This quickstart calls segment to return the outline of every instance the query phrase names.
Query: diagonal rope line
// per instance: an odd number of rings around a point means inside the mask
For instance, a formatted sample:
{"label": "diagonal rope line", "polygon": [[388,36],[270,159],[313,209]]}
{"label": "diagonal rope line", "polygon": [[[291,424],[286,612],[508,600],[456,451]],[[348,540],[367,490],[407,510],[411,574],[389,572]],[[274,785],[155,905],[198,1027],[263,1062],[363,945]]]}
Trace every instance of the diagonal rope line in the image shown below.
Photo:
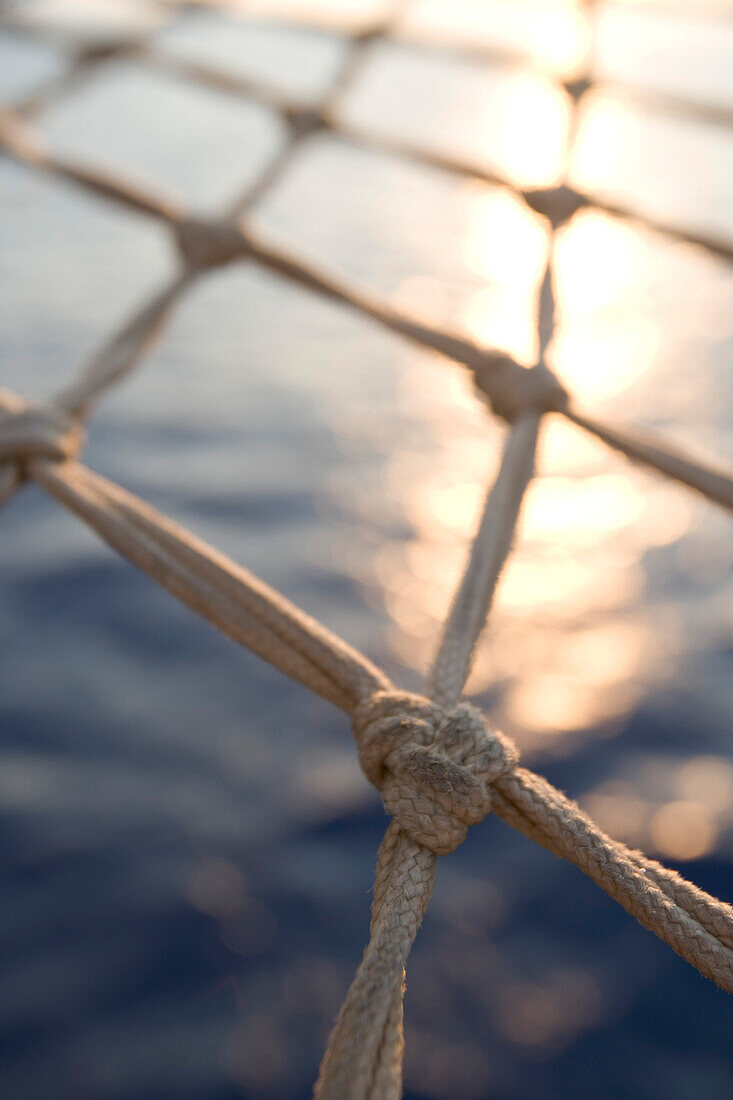
{"label": "diagonal rope line", "polygon": [[700,463],[659,437],[647,432],[643,433],[636,429],[621,430],[600,420],[577,411],[571,407],[563,415],[599,439],[609,447],[620,452],[633,461],[646,465],[700,493],[709,500],[729,509],[733,509],[733,478],[725,472]]}
{"label": "diagonal rope line", "polygon": [[[363,657],[257,579],[125,491],[75,463],[36,459],[29,464],[29,474],[109,543],[214,626],[349,713],[375,694],[392,691],[390,681]],[[575,805],[534,774],[517,768],[494,781],[494,811],[517,828],[581,868],[648,928],[725,989],[733,990],[733,909],[605,837]],[[435,853],[412,839],[393,821],[382,847],[375,891],[372,939],[324,1058],[318,1097],[385,1098],[398,1095],[400,1076],[402,982],[405,961],[430,896],[435,870]],[[481,606],[487,607],[512,538],[502,537],[504,555],[485,551],[493,542],[492,524],[513,528],[536,441],[536,416],[527,416],[513,425],[496,485],[513,484],[513,491],[491,493],[460,592],[471,590]],[[456,697],[468,668],[465,662],[442,662],[449,699]],[[451,645],[460,617],[453,613],[434,667],[441,667],[442,649]],[[468,628],[468,638],[475,641],[476,623]],[[514,466],[525,472],[517,480]]]}
{"label": "diagonal rope line", "polygon": [[[496,359],[507,359],[503,353],[480,348],[461,338],[405,318],[368,293],[350,288],[339,279],[327,274],[316,264],[294,259],[249,230],[241,229],[241,252],[264,267],[305,288],[337,301],[424,348],[432,350],[465,366],[476,374],[479,387],[491,398],[493,393],[492,368]],[[717,470],[687,456],[680,448],[672,447],[664,441],[611,427],[577,410],[567,402],[561,402],[555,410],[567,417],[631,459],[644,464],[700,492],[724,507],[733,509],[733,477],[721,470]],[[155,301],[143,310],[141,325],[133,320],[130,335],[141,334],[141,348],[145,341],[145,317],[154,325]],[[158,207],[155,213],[169,224],[178,227],[186,224],[186,218]],[[127,189],[115,183],[117,197],[128,203]],[[75,171],[77,182],[87,183],[86,170]],[[138,196],[134,193],[128,204],[139,209]],[[112,368],[111,374],[121,377],[126,369]],[[91,189],[97,190],[97,178],[92,175]],[[147,212],[152,212],[154,204],[150,200]],[[119,342],[126,343],[124,331]]]}
{"label": "diagonal rope line", "polygon": [[[404,833],[393,820],[380,850],[370,942],[329,1041],[316,1090],[317,1100],[394,1100],[401,1090],[401,1009],[405,961],[430,898],[435,876],[435,856]],[[644,925],[689,961],[692,943],[698,970],[733,992],[733,910],[686,883],[682,887],[661,865],[639,859],[598,830],[578,806],[533,773],[518,768],[493,783],[492,809],[506,822],[579,867]],[[510,546],[523,492],[530,479],[537,429],[537,417],[517,421],[506,446],[500,471],[491,493],[428,680],[430,694],[449,708],[455,705],[468,672],[470,653],[483,623],[473,614],[476,607],[487,610]]]}
{"label": "diagonal rope line", "polygon": [[[317,1100],[396,1100],[401,1093],[402,1005],[406,959],[432,892],[436,867],[427,849],[415,844],[393,820],[380,850],[370,940],[329,1041],[316,1087]],[[722,916],[714,900],[694,897],[690,913],[685,907],[691,896],[676,883],[666,883],[664,867],[641,867],[622,846],[616,846],[571,802],[533,774],[518,768],[495,780],[500,798],[494,809],[552,851],[572,860],[613,896],[646,927],[655,931],[679,954],[695,943],[701,971],[733,991],[733,954],[730,950],[733,910]],[[514,422],[498,478],[490,492],[464,576],[451,608],[435,662],[428,678],[428,694],[448,708],[455,706],[469,670],[471,654],[488,611],[499,575],[510,546],[524,491],[531,477],[540,414],[525,414]],[[539,314],[541,356],[554,328],[554,298],[552,282],[553,238],[541,287]],[[710,932],[724,924],[723,942]]]}
{"label": "diagonal rope line", "polygon": [[447,618],[437,652],[426,684],[427,694],[447,711],[457,704],[461,689],[467,680],[475,647],[485,623],[503,567],[509,555],[514,532],[525,491],[533,475],[540,415],[530,411],[517,420],[508,437],[499,474],[488,494],[483,513],[466,569]]}
{"label": "diagonal rope line", "polygon": [[[349,713],[373,693],[392,689],[389,679],[359,653],[253,575],[124,490],[77,463],[34,460],[30,467],[31,476],[50,494],[76,514],[103,539],[212,625],[307,687]],[[686,936],[695,936],[693,965],[724,986],[733,988],[733,910],[659,865],[607,838],[580,809],[544,780],[525,769],[515,769],[504,779],[495,780],[495,812],[510,824],[581,868],[642,922],[692,962]],[[466,575],[483,552],[481,535],[488,527],[482,522]],[[485,575],[487,589],[492,590],[503,561]],[[493,513],[496,524],[505,524],[507,511]],[[504,464],[517,452],[507,446]],[[463,669],[457,669],[454,686],[463,675]]]}
{"label": "diagonal rope line", "polygon": [[[288,167],[302,141],[320,128],[385,151],[390,140],[352,129],[339,117],[341,97],[360,70],[372,42],[395,36],[398,4],[388,22],[351,36],[340,72],[316,109],[290,104],[254,81],[228,90],[267,98],[290,125],[290,136],[254,184],[216,222],[195,218],[171,200],[43,152],[18,112],[0,117],[0,143],[15,158],[167,223],[184,259],[180,274],[128,322],[48,408],[35,408],[0,390],[0,503],[28,476],[91,527],[100,537],[209,623],[350,715],[364,773],[379,788],[391,818],[378,858],[370,940],[329,1042],[316,1089],[319,1100],[396,1100],[401,1090],[402,1006],[406,961],[433,889],[437,854],[451,851],[490,810],[528,837],[578,867],[645,926],[720,987],[733,992],[733,910],[658,863],[608,838],[573,801],[518,763],[517,749],[460,696],[514,535],[525,491],[532,477],[540,420],[547,411],[561,414],[625,455],[685,484],[725,507],[733,508],[733,477],[698,463],[661,440],[609,426],[575,409],[571,398],[543,361],[555,324],[553,264],[556,229],[583,204],[619,212],[566,186],[520,192],[528,204],[549,218],[551,233],[538,310],[540,362],[526,371],[502,353],[478,348],[458,337],[404,318],[368,293],[352,289],[308,261],[296,259],[236,222]],[[401,692],[369,660],[267,585],[129,493],[74,461],[84,442],[81,422],[95,400],[133,368],[188,284],[205,270],[239,257],[249,259],[302,286],[340,302],[402,336],[468,367],[493,410],[510,424],[498,477],[490,490],[462,580],[453,601],[423,697]],[[144,41],[80,52],[68,79],[58,81],[57,94],[85,67],[122,52],[137,52],[152,65],[165,63]],[[575,107],[566,148],[566,174],[576,136],[579,101],[593,82],[592,34],[586,75],[567,88]],[[395,142],[394,152],[451,171],[481,173],[405,142]],[[674,229],[671,234],[728,256],[733,249]],[[210,82],[216,78],[205,67],[189,65],[184,76]],[[585,0],[590,29],[595,29],[596,0]]]}
{"label": "diagonal rope line", "polygon": [[[263,583],[125,491],[74,462],[34,461],[30,465],[30,475],[110,544],[205,619],[277,667],[349,713],[376,692],[392,691],[390,682],[370,662]],[[733,910],[658,865],[609,840],[577,806],[533,773],[517,767],[494,781],[494,810],[506,821],[582,869],[643,924],[724,989],[733,990]],[[398,1094],[401,1035],[394,1025],[400,1018],[404,964],[433,887],[435,853],[416,843],[393,821],[383,844],[375,890],[373,937],[344,1008],[324,1063],[318,1097],[385,1098]],[[505,525],[510,510],[516,512],[516,499],[494,494],[494,522]],[[489,525],[482,521],[466,574],[473,575]],[[513,427],[514,440],[526,437],[526,447],[533,451],[534,439],[524,421]],[[484,572],[485,590],[492,591],[502,562]],[[516,461],[516,448],[506,446],[503,467]],[[465,670],[456,666],[454,690]],[[350,1091],[342,1091],[347,1076]],[[362,1080],[363,1092],[353,1082]]]}
{"label": "diagonal rope line", "polygon": [[54,404],[70,413],[79,416],[88,414],[91,405],[97,401],[106,390],[120,382],[131,371],[162,329],[169,313],[178,298],[193,280],[194,274],[191,270],[185,270],[178,275],[116,334],[75,378],[56,395]]}
{"label": "diagonal rope line", "polygon": [[96,531],[101,537],[175,596],[221,631],[340,708],[349,709],[362,694],[389,687],[389,681],[364,658],[255,577],[124,490],[77,463],[58,464],[35,462],[31,467],[32,477]]}
{"label": "diagonal rope line", "polygon": [[708,896],[686,883],[687,889],[680,889],[669,876],[673,874],[659,864],[641,859],[623,845],[607,837],[577,805],[540,777],[519,767],[512,775],[496,780],[493,807],[498,816],[557,855],[579,867],[644,926],[655,933],[679,954],[689,960],[690,945],[693,941],[697,969],[729,992],[733,992],[733,908]]}
{"label": "diagonal rope line", "polygon": [[[53,405],[80,418],[88,416],[92,405],[111,386],[122,380],[136,365],[162,328],[175,303],[200,273],[200,269],[231,258],[248,250],[248,244],[234,223],[251,208],[287,168],[307,130],[294,119],[290,137],[246,191],[231,204],[221,224],[199,222],[186,216],[182,208],[126,182],[122,186],[107,174],[86,167],[72,165],[47,153],[19,117],[0,111],[0,144],[21,162],[68,180],[106,198],[121,202],[135,211],[159,218],[173,229],[183,260],[183,267],[177,276],[134,315],[73,380],[57,394]],[[372,34],[354,37],[322,103],[322,110],[330,110],[358,73],[366,45],[375,34],[388,34],[388,22]],[[23,480],[17,469],[0,459],[0,507],[14,492]],[[87,68],[90,59],[81,52],[62,87]],[[109,54],[142,50],[144,44],[123,42]],[[219,236],[207,255],[207,238]],[[400,9],[403,0],[395,0],[395,15]]]}
{"label": "diagonal rope line", "polygon": [[[416,143],[349,122],[338,109],[338,99],[327,97],[322,104],[310,107],[288,97],[266,82],[223,74],[202,64],[168,56],[141,41],[134,55],[136,60],[231,94],[239,94],[255,100],[290,121],[307,118],[309,131],[324,129],[352,143],[395,155],[444,171],[507,187],[542,214],[555,205],[559,213],[569,201],[571,212],[585,206],[634,222],[639,222],[675,239],[702,246],[713,253],[727,259],[733,258],[733,245],[708,234],[681,227],[608,197],[564,186],[562,194],[556,194],[557,188],[523,188],[499,172],[488,170],[485,166],[446,155]],[[342,71],[349,77],[335,82],[342,93],[358,71],[354,57],[364,60],[367,46],[377,39],[389,39],[388,26],[370,35],[353,39]],[[46,156],[47,165],[58,164],[58,173],[80,182],[84,169],[59,159]],[[100,193],[105,193],[106,180],[100,172],[98,181]],[[593,86],[592,76],[586,75],[582,81],[584,88]],[[121,43],[120,50],[130,52],[129,44]],[[260,195],[266,188],[264,182],[257,190]],[[145,200],[140,196],[142,209]]]}
{"label": "diagonal rope line", "polygon": [[[401,1094],[402,1008],[406,960],[431,896],[436,872],[436,856],[431,850],[413,841],[394,820],[389,826],[378,856],[370,940],[328,1043],[315,1090],[317,1100],[392,1100]],[[489,494],[464,576],[453,603],[427,683],[428,696],[447,709],[454,707],[469,671],[470,658],[511,544],[524,492],[532,476],[539,418],[533,412],[518,420],[509,434],[499,474]]]}

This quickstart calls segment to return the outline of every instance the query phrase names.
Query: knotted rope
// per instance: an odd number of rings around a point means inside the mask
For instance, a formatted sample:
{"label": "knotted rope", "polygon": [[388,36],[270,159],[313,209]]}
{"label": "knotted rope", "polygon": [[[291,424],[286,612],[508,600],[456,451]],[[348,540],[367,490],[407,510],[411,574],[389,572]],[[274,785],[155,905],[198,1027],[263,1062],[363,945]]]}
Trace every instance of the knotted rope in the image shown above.
{"label": "knotted rope", "polygon": [[60,408],[52,405],[31,405],[9,390],[0,389],[0,504],[26,479],[28,460],[43,458],[60,461],[76,457],[83,445],[85,438],[84,430],[78,419]]}
{"label": "knotted rope", "polygon": [[173,224],[173,228],[177,244],[184,258],[192,267],[201,269],[221,266],[247,253],[247,243],[240,228],[236,224],[225,221],[210,221],[194,217],[187,217]]}
{"label": "knotted rope", "polygon": [[55,460],[63,460],[76,457],[83,445],[85,434],[77,419],[59,408],[49,405],[31,405],[10,391],[0,388],[0,459],[6,461],[11,460],[21,464],[29,459],[43,457]]}
{"label": "knotted rope", "polygon": [[486,396],[494,414],[512,424],[521,413],[533,410],[540,412],[565,412],[568,407],[568,393],[558,378],[543,362],[528,369],[521,366],[509,356],[498,353],[488,357],[474,368],[475,386]]}
{"label": "knotted rope", "polygon": [[323,1061],[316,1092],[320,1100],[392,1100],[400,1090],[404,964],[433,888],[436,854],[454,850],[469,828],[491,811],[535,841],[578,866],[648,928],[723,989],[733,992],[733,910],[661,866],[605,836],[574,803],[532,772],[519,767],[517,749],[459,696],[511,542],[524,491],[531,477],[540,415],[531,409],[519,415],[510,429],[498,477],[490,490],[465,573],[454,600],[428,682],[430,698],[400,691],[367,659],[268,586],[124,490],[87,469],[72,458],[82,442],[77,421],[59,410],[30,410],[20,399],[0,391],[0,456],[72,510],[112,546],[213,625],[351,715],[362,768],[380,791],[392,820],[379,853],[370,942],[343,1007]]}
{"label": "knotted rope", "polygon": [[385,809],[412,839],[438,854],[448,854],[464,841],[468,826],[480,822],[491,810],[490,784],[513,767],[519,755],[515,746],[499,732],[490,731],[482,714],[466,702],[448,712],[418,694],[382,690],[357,707],[353,714],[353,728],[358,747],[360,764],[367,778],[381,791]]}
{"label": "knotted rope", "polygon": [[517,767],[518,754],[512,742],[489,729],[475,708],[457,702],[505,560],[509,552],[523,494],[532,474],[539,418],[536,402],[555,388],[539,374],[541,390],[525,389],[511,396],[503,411],[513,422],[498,477],[488,495],[482,519],[428,679],[430,698],[391,692],[379,692],[354,711],[354,730],[364,773],[381,790],[385,807],[393,816],[378,859],[370,942],[331,1036],[316,1087],[317,1100],[394,1100],[401,1092],[402,1008],[405,962],[434,885],[435,855],[450,852],[464,839],[468,825],[480,821],[490,809],[520,831],[581,868],[642,923],[723,988],[733,993],[733,910],[674,876],[659,864],[646,860],[605,836],[576,805],[535,774]]}
{"label": "knotted rope", "polygon": [[[379,852],[370,941],[329,1042],[316,1088],[319,1100],[397,1100],[401,1082],[402,1006],[405,962],[432,892],[437,854],[450,852],[464,839],[467,829],[491,811],[533,840],[579,867],[640,921],[722,988],[733,992],[733,910],[654,861],[609,839],[573,802],[518,763],[517,748],[460,697],[512,538],[524,492],[531,479],[540,417],[549,412],[562,414],[622,453],[684,483],[728,508],[733,508],[733,480],[727,473],[708,468],[657,439],[612,428],[577,410],[564,387],[543,363],[554,320],[551,261],[547,267],[540,297],[545,299],[546,324],[540,318],[540,363],[528,371],[501,352],[479,348],[458,337],[406,318],[370,295],[350,288],[307,261],[292,258],[236,221],[277,178],[303,137],[325,127],[345,138],[463,173],[467,167],[413,146],[360,132],[341,117],[338,99],[364,57],[363,44],[387,32],[389,23],[353,40],[343,68],[322,103],[304,108],[250,85],[247,90],[278,111],[290,126],[290,139],[247,192],[219,221],[193,217],[172,200],[45,152],[17,114],[0,114],[0,143],[19,160],[157,218],[169,226],[183,259],[183,269],[48,407],[31,407],[16,396],[0,390],[0,503],[28,476],[79,516],[105,540],[206,620],[350,715],[363,771],[380,791],[391,821]],[[81,421],[104,390],[129,372],[180,293],[200,271],[243,257],[353,309],[390,330],[469,368],[482,395],[511,428],[498,478],[488,496],[479,529],[422,696],[399,691],[377,667],[268,586],[136,498],[75,462],[84,440]],[[518,193],[556,229],[591,198],[565,186]],[[177,65],[191,77],[215,83],[222,78],[200,67]],[[709,240],[705,247],[730,254]]]}

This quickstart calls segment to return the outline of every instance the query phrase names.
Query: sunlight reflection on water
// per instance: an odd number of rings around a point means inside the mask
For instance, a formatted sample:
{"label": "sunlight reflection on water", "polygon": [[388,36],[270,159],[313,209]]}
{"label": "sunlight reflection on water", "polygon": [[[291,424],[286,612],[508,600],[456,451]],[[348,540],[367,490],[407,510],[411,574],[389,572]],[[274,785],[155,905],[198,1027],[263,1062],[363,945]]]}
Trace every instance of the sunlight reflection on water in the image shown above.
{"label": "sunlight reflection on water", "polygon": [[[729,244],[733,241],[733,135],[716,123],[691,122],[668,113],[635,107],[624,97],[609,91],[598,90],[590,93],[584,104],[571,178],[575,184],[613,201],[628,202],[633,209],[671,224],[707,233]],[[681,172],[680,164],[703,164],[702,172]]]}
{"label": "sunlight reflection on water", "polygon": [[[169,1095],[229,1099],[232,1079],[255,1100],[302,1095],[366,929],[366,898],[381,818],[339,717],[199,625],[29,489],[8,506],[2,549],[13,588],[0,597],[14,636],[0,673],[9,735],[0,753],[0,800],[20,862],[0,922],[12,959],[3,1006],[10,1023],[40,1038],[8,1061],[5,1095],[52,1095],[60,1071],[75,1067],[74,1100]],[[207,275],[182,298],[162,336],[128,383],[108,396],[90,427],[89,464],[130,486],[265,578],[415,687],[428,663],[506,431],[477,400],[466,372],[385,333],[347,310],[243,263]],[[555,417],[544,427],[539,470],[468,690],[613,836],[668,858],[727,867],[733,845],[730,642],[731,520],[685,491],[635,468]],[[420,1098],[523,1097],[540,1061],[548,1100],[597,1072],[597,1051],[625,1075],[647,1065],[649,1091],[678,1100],[724,1094],[726,1040],[685,1063],[687,1095],[670,1078],[671,1055],[655,1031],[685,976],[626,924],[573,879],[572,906],[556,910],[569,885],[562,867],[487,822],[444,868],[411,974],[407,1082]],[[537,354],[536,299],[550,240],[549,225],[510,191],[323,134],[310,138],[254,214],[258,231],[418,319],[533,361]],[[580,211],[558,234],[553,261],[558,323],[547,356],[581,406],[610,420],[647,423],[705,457],[732,457],[730,359],[731,267],[703,250],[593,209]],[[402,13],[397,44],[375,47],[340,111],[352,126],[534,186],[560,180],[570,101],[556,78],[578,76],[589,44],[580,6],[560,0],[420,0]],[[7,384],[28,393],[48,392],[172,272],[173,253],[160,226],[27,169],[1,164]],[[247,187],[285,133],[271,111],[119,59],[91,70],[37,119],[50,144],[69,157],[141,178],[210,212]],[[165,4],[28,0],[24,16],[97,41],[154,27],[161,49],[311,100],[328,81],[344,49],[338,30],[383,17],[388,5],[364,0],[260,0],[184,15]],[[729,141],[722,126],[677,119],[608,88],[586,97],[574,177],[677,226],[730,234]],[[722,106],[731,102],[716,21],[656,36],[649,13],[603,4],[596,68],[605,78]],[[46,52],[9,34],[0,40],[11,61],[0,81],[11,101],[28,95],[68,63],[61,45]],[[415,49],[413,39],[447,39],[481,49],[507,48],[532,64],[467,61]],[[679,1011],[709,1024],[720,1010],[690,983]],[[263,26],[260,18],[318,19],[318,32]]]}
{"label": "sunlight reflection on water", "polygon": [[483,0],[424,0],[424,3],[408,5],[402,24],[406,30],[424,35],[427,40],[447,40],[489,50],[503,48],[527,57],[559,75],[572,76],[578,71],[584,59],[588,39],[586,22],[575,0],[528,0],[524,3],[507,0],[487,3]]}
{"label": "sunlight reflection on water", "polygon": [[379,45],[372,50],[369,65],[349,91],[338,114],[350,124],[406,141],[409,146],[433,148],[477,169],[484,168],[528,186],[546,186],[556,181],[561,171],[569,116],[569,103],[563,91],[546,78],[521,69],[460,61],[391,43]]}

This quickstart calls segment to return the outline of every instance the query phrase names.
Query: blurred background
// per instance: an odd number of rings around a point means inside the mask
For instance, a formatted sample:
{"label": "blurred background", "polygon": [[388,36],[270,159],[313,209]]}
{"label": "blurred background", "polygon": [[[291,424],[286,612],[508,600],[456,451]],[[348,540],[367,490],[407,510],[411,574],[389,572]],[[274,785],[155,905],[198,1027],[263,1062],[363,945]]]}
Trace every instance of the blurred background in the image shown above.
{"label": "blurred background", "polygon": [[[728,0],[586,3],[558,0],[287,0],[194,4],[130,0],[20,0],[0,5],[0,97],[42,149],[198,214],[242,213],[261,238],[410,316],[533,363],[539,350],[537,294],[551,254],[557,311],[546,356],[582,406],[608,420],[654,427],[707,461],[733,462],[733,386],[729,369],[733,289],[733,5]],[[2,511],[0,817],[3,835],[0,1093],[11,1100],[222,1100],[308,1097],[325,1040],[366,940],[374,861],[385,821],[379,798],[360,773],[346,718],[198,621],[32,486]],[[92,418],[85,460],[241,562],[381,664],[403,685],[419,689],[505,432],[474,394],[467,372],[338,304],[242,260],[191,279],[131,377],[107,395]],[[574,796],[611,835],[662,859],[711,892],[733,900],[733,583],[730,517],[687,490],[633,467],[571,425],[552,420],[543,431],[539,471],[468,692],[520,744],[525,761]],[[407,972],[405,1090],[409,1100],[725,1096],[733,1090],[730,1002],[575,871],[489,817],[439,869],[436,891]],[[50,395],[175,277],[181,266],[166,225],[10,155],[0,158],[2,384],[32,398]],[[565,183],[588,201],[555,230],[532,196]],[[333,124],[293,143],[280,105],[313,109],[326,102]]]}

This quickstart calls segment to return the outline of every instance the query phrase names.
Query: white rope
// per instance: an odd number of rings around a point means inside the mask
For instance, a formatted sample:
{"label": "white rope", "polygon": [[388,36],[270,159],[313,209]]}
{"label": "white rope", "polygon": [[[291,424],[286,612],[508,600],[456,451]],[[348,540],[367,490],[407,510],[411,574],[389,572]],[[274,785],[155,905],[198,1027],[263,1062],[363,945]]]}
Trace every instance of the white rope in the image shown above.
{"label": "white rope", "polygon": [[382,791],[385,806],[394,818],[381,849],[376,881],[371,941],[336,1026],[323,1063],[316,1094],[321,1098],[396,1098],[399,1088],[404,964],[432,890],[436,853],[451,851],[463,839],[467,827],[492,810],[522,832],[580,867],[644,924],[722,988],[733,992],[733,910],[665,869],[606,838],[576,806],[539,777],[517,766],[517,749],[468,704],[456,703],[481,626],[473,606],[487,610],[511,542],[523,492],[531,476],[539,414],[528,411],[510,430],[498,478],[491,492],[434,664],[433,677],[444,702],[398,692],[386,676],[369,661],[261,581],[133,496],[66,456],[82,444],[73,421],[53,410],[30,412],[22,401],[3,390],[0,394],[0,455],[83,519],[101,537],[210,623],[307,687],[351,714],[364,771]]}
{"label": "white rope", "polygon": [[[635,917],[724,990],[733,991],[733,909],[652,860],[610,839],[570,800],[537,775],[519,766],[517,748],[460,697],[513,538],[524,494],[532,476],[541,415],[558,412],[629,457],[683,483],[726,508],[733,508],[733,476],[703,465],[660,440],[613,428],[574,408],[571,397],[543,361],[527,371],[503,353],[476,347],[457,336],[405,318],[369,294],[351,289],[316,266],[286,254],[236,221],[286,167],[298,142],[320,127],[385,149],[389,141],[351,131],[339,116],[338,98],[361,64],[365,43],[389,30],[387,23],[356,39],[322,104],[307,110],[274,97],[271,104],[291,126],[291,138],[250,188],[219,220],[205,221],[141,188],[47,154],[19,115],[0,116],[0,142],[15,158],[159,219],[169,226],[182,258],[182,270],[47,407],[34,407],[7,391],[0,391],[0,504],[29,477],[79,517],[112,546],[207,621],[351,716],[362,769],[380,791],[391,820],[379,853],[369,945],[341,1010],[323,1060],[316,1090],[319,1100],[397,1100],[401,1088],[402,1010],[406,961],[432,892],[437,856],[454,850],[470,827],[491,811],[531,839],[578,866]],[[133,496],[75,461],[84,443],[82,422],[103,392],[133,369],[177,298],[200,272],[241,256],[353,309],[390,330],[468,367],[494,412],[511,425],[498,476],[490,490],[466,568],[446,622],[424,696],[399,691],[370,661],[261,581]],[[557,227],[589,199],[564,186],[522,196]],[[543,357],[554,324],[551,247],[541,291],[540,344]],[[397,151],[454,171],[466,168],[406,145]],[[213,81],[213,73],[188,67],[188,76]]]}
{"label": "white rope", "polygon": [[473,652],[485,623],[501,572],[509,552],[523,496],[533,473],[540,414],[531,409],[519,417],[509,433],[499,474],[488,494],[478,531],[474,540],[469,562],[449,613],[426,686],[427,695],[446,710],[455,706],[468,676]]}

